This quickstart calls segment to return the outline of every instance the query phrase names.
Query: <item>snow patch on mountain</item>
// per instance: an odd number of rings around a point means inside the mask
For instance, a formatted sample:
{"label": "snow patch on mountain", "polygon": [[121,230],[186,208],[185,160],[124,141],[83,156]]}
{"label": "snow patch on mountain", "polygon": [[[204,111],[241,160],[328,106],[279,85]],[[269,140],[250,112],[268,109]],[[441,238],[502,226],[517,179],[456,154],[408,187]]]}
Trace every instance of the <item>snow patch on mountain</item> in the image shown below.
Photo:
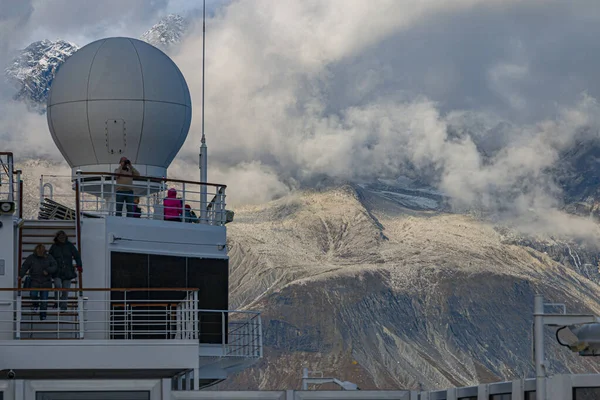
{"label": "snow patch on mountain", "polygon": [[48,40],[42,40],[31,44],[21,52],[5,70],[5,73],[9,81],[13,82],[17,90],[13,97],[15,100],[24,101],[31,109],[42,113],[45,112],[46,102],[51,84],[60,66],[79,49],[76,44],[67,41],[61,40],[52,41]]}
{"label": "snow patch on mountain", "polygon": [[181,16],[176,14],[169,14],[154,25],[147,31],[141,35],[140,39],[164,51],[180,43],[188,32],[189,22]]}

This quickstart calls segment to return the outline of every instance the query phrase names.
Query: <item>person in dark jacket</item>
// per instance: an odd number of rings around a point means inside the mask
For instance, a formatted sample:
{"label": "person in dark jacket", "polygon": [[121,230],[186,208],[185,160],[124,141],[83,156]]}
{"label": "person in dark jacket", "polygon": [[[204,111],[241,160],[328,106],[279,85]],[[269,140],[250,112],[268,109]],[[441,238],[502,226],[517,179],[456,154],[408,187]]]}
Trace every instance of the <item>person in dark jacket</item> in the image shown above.
{"label": "person in dark jacket", "polygon": [[[58,267],[54,277],[54,284],[55,288],[70,289],[72,279],[77,277],[75,268],[82,273],[82,261],[79,252],[74,244],[69,241],[65,232],[61,230],[57,232],[54,242],[49,251],[50,255],[56,260]],[[60,310],[67,310],[68,291],[60,291]],[[57,291],[55,295],[56,302],[59,303],[59,292]],[[75,260],[76,267],[73,266],[73,260]]]}
{"label": "person in dark jacket", "polygon": [[[52,288],[52,275],[56,273],[57,268],[57,264],[54,258],[46,252],[46,247],[42,244],[38,244],[35,248],[34,253],[27,257],[19,272],[19,276],[22,278],[28,273],[31,278],[31,288]],[[30,296],[33,302],[33,308],[37,310],[38,306],[40,310],[40,320],[45,320],[48,300],[48,291],[32,290]],[[39,302],[41,298],[41,305]]]}
{"label": "person in dark jacket", "polygon": [[135,197],[134,200],[133,209],[132,214],[134,218],[141,218],[142,213],[142,209],[139,206],[139,201],[140,201],[139,197]]}
{"label": "person in dark jacket", "polygon": [[188,223],[197,223],[200,221],[199,220],[197,216],[193,210],[192,210],[190,205],[186,203],[185,208],[185,222]]}

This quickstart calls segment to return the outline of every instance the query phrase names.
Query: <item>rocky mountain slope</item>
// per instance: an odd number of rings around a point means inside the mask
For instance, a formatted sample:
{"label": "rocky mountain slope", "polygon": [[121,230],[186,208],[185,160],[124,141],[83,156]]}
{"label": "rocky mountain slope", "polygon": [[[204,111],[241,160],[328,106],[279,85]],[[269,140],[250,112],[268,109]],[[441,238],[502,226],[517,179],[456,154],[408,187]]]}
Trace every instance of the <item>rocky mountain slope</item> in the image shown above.
{"label": "rocky mountain slope", "polygon": [[[565,302],[570,310],[600,312],[600,287],[570,266],[556,262],[551,257],[530,247],[508,242],[493,225],[465,216],[432,211],[409,210],[393,214],[367,209],[354,187],[342,187],[319,193],[305,193],[261,206],[238,209],[235,222],[229,225],[231,252],[231,306],[263,311],[265,359],[221,386],[232,388],[259,387],[263,389],[298,387],[302,366],[357,383],[363,388],[437,388],[532,376],[531,349],[531,315],[534,292],[541,291],[550,301]],[[600,367],[595,360],[579,358],[557,344],[548,329],[550,372],[600,372]]]}

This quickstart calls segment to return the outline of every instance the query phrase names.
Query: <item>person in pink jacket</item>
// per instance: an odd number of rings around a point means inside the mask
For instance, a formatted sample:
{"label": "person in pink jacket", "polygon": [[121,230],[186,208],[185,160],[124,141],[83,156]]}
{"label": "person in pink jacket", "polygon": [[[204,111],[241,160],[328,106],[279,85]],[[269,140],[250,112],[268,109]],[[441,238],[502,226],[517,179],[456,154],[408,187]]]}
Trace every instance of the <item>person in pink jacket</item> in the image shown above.
{"label": "person in pink jacket", "polygon": [[181,199],[176,199],[177,193],[176,189],[172,188],[167,191],[167,198],[165,198],[163,202],[164,208],[164,220],[173,221],[181,221],[182,219],[183,203]]}

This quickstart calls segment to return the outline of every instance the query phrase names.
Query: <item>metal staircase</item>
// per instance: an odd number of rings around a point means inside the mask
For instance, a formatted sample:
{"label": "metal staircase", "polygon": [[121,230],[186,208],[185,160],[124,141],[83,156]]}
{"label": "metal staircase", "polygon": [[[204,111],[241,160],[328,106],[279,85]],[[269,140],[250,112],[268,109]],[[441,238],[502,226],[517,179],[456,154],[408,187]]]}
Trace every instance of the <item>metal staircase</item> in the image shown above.
{"label": "metal staircase", "polygon": [[32,302],[27,291],[22,292],[22,308],[19,335],[21,340],[71,340],[80,338],[80,327],[79,314],[77,308],[77,300],[75,296],[70,297],[67,311],[61,311],[57,308],[51,308],[54,303],[54,298],[48,299],[49,307],[47,311],[47,319],[42,321],[39,318],[39,311],[35,311],[32,306]]}
{"label": "metal staircase", "polygon": [[27,256],[32,254],[35,247],[41,243],[45,245],[48,250],[53,243],[53,239],[57,231],[62,230],[66,233],[70,241],[78,247],[76,231],[76,220],[24,220],[21,229],[21,266]]}
{"label": "metal staircase", "polygon": [[[34,303],[31,298],[29,289],[21,292],[21,317],[19,323],[20,339],[78,339],[80,334],[80,325],[78,309],[78,298],[76,292],[70,292],[66,311],[60,311],[54,299],[55,291],[49,293],[47,316],[46,320],[41,321],[39,317],[39,310],[33,310]],[[64,230],[70,241],[78,247],[75,220],[25,220],[21,226],[20,239],[20,268],[26,257],[33,253],[34,247],[42,242],[48,250],[53,242],[54,237],[57,231]],[[79,281],[76,277],[72,282],[71,287],[75,288],[79,287]]]}

